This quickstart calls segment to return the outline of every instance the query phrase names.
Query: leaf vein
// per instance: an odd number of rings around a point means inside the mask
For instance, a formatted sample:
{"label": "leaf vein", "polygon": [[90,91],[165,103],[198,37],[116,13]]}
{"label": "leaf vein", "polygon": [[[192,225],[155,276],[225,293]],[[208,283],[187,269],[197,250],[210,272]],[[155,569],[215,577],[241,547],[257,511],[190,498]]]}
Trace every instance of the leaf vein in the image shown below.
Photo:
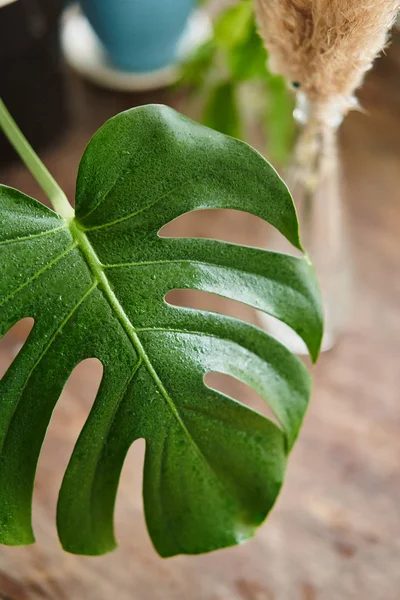
{"label": "leaf vein", "polygon": [[[186,329],[155,327],[149,327],[147,328],[141,328],[135,329],[136,333],[143,333],[141,332],[150,333],[158,333],[162,332],[171,333],[177,333],[197,335],[216,338],[221,339],[225,339],[229,342],[228,338],[221,338],[221,337],[211,333],[193,330]],[[218,315],[219,316],[226,317],[226,315]],[[251,327],[251,323],[247,324]]]}
{"label": "leaf vein", "polygon": [[83,226],[85,232],[103,229],[106,228],[111,227],[122,222],[130,219],[147,210],[148,210],[156,205],[161,201],[170,195],[177,191],[190,182],[191,181],[187,180],[175,188],[161,195],[156,199],[147,205],[136,211],[112,221],[95,226],[89,227],[88,228]]}
{"label": "leaf vein", "polygon": [[[112,184],[108,189],[101,197],[97,203],[82,217],[82,222],[93,213],[109,196],[118,184],[125,176],[128,173],[132,170],[132,164],[136,157],[130,157],[125,166],[117,176]],[[145,153],[142,157],[142,159],[137,166],[137,170],[141,166],[145,159]]]}
{"label": "leaf vein", "polygon": [[0,246],[10,245],[16,243],[27,241],[34,239],[40,238],[61,230],[67,228],[66,224],[59,227],[35,234],[0,241]]}
{"label": "leaf vein", "polygon": [[39,270],[26,281],[17,288],[15,289],[7,296],[0,302],[0,307],[7,303],[11,299],[41,275],[47,270],[56,264],[77,246],[77,242],[75,242],[70,246]]}

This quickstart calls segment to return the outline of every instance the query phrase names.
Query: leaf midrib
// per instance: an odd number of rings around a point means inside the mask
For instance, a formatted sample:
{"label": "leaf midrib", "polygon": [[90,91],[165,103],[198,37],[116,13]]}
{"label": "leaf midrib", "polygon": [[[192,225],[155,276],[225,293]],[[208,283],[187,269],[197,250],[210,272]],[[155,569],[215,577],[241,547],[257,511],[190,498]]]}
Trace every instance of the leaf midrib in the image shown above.
{"label": "leaf midrib", "polygon": [[115,313],[129,339],[149,373],[164,399],[171,410],[177,421],[182,428],[190,442],[196,450],[204,458],[203,454],[193,439],[173,401],[164,386],[149,358],[132,323],[121,305],[110,284],[104,272],[103,266],[97,255],[95,250],[77,220],[74,219],[69,222],[69,227],[72,235],[88,264],[96,281],[103,292],[112,309]]}

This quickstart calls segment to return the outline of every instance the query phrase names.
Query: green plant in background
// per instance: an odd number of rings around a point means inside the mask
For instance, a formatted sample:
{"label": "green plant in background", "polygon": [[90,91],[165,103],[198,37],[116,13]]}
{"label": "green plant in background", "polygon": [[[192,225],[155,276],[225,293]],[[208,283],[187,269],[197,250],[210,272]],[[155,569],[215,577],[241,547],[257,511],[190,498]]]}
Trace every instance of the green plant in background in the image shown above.
{"label": "green plant in background", "polygon": [[268,155],[275,162],[282,165],[287,161],[292,147],[295,130],[292,114],[294,105],[293,97],[283,78],[270,72],[268,68],[267,53],[257,32],[252,0],[240,0],[235,4],[230,6],[221,12],[215,23],[213,37],[202,45],[197,50],[182,67],[182,84],[192,86],[194,97],[201,98],[202,106],[201,119],[204,124],[228,135],[246,139],[246,113],[250,113],[262,132],[263,141],[268,140]]}
{"label": "green plant in background", "polygon": [[[242,542],[251,536],[274,504],[282,484],[287,458],[299,431],[310,395],[310,375],[301,361],[275,340],[254,326],[221,314],[173,306],[164,301],[168,290],[186,288],[201,290],[243,302],[274,316],[291,326],[304,340],[314,361],[318,354],[322,332],[320,296],[312,267],[306,255],[299,258],[209,239],[165,238],[157,234],[166,223],[189,211],[214,208],[245,210],[274,225],[295,247],[301,250],[295,209],[286,186],[267,162],[248,145],[199,125],[164,106],[149,105],[124,112],[108,121],[93,137],[81,158],[76,187],[76,213],[0,102],[0,125],[50,198],[57,213],[12,187],[0,186],[0,337],[23,317],[34,317],[35,324],[26,342],[0,382],[0,542],[11,545],[32,543],[31,502],[37,461],[52,411],[72,370],[84,359],[97,356],[104,368],[101,384],[94,404],[71,457],[59,494],[57,522],[61,544],[70,552],[97,555],[114,549],[113,510],[122,463],[131,444],[140,437],[146,440],[143,492],[146,522],[155,547],[161,556],[204,552]],[[228,374],[252,386],[271,407],[278,424],[204,384],[204,374],[213,371]]]}

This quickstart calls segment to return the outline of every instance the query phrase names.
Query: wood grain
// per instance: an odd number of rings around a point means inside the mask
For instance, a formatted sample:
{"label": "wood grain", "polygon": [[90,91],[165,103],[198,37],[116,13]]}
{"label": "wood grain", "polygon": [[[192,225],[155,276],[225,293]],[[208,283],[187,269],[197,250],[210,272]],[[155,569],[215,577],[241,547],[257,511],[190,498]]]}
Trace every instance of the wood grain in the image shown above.
{"label": "wood grain", "polygon": [[[274,512],[254,540],[245,545],[204,556],[161,560],[153,549],[144,525],[141,495],[141,471],[144,448],[139,442],[133,446],[123,471],[116,511],[116,529],[120,546],[114,553],[100,558],[77,557],[60,551],[54,523],[57,492],[69,455],[95,395],[102,371],[97,361],[86,361],[76,369],[55,411],[40,459],[34,499],[34,526],[38,543],[26,548],[0,547],[0,597],[21,600],[234,600],[397,600],[400,596],[400,278],[399,267],[400,245],[400,46],[398,39],[369,76],[361,98],[367,114],[355,113],[347,118],[341,135],[350,223],[354,272],[353,312],[339,346],[322,357],[316,369],[313,400],[288,470],[286,484]],[[150,101],[167,102],[184,111],[184,97],[165,92],[144,96],[114,94],[89,87],[69,75],[72,105],[71,126],[62,143],[43,154],[44,160],[69,197],[73,197],[75,173],[82,150],[92,134],[105,119],[126,107]],[[179,230],[191,235],[211,235],[257,245],[264,235],[252,219],[239,214],[210,216],[205,213],[178,223]],[[42,195],[23,168],[17,165],[1,175],[1,180],[43,200]],[[18,348],[27,326],[23,324],[3,339],[0,348],[0,368],[3,373]],[[225,301],[191,297],[189,301],[238,314],[253,321],[254,312]],[[245,386],[234,386],[230,379],[221,379],[216,383],[243,400],[260,405]]]}

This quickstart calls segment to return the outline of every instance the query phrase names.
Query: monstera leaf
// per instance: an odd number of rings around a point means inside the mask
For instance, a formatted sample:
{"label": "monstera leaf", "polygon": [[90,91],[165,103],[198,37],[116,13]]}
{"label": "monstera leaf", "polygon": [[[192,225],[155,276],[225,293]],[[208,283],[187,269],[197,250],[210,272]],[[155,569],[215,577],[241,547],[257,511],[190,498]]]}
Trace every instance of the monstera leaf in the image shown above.
{"label": "monstera leaf", "polygon": [[[97,356],[105,369],[97,397],[71,457],[60,491],[57,520],[62,547],[73,553],[100,554],[114,549],[113,512],[119,476],[126,453],[136,438],[146,439],[143,492],[146,520],[155,547],[162,556],[203,552],[239,543],[249,537],[271,509],[281,486],[287,457],[297,435],[310,395],[310,377],[303,364],[279,343],[254,326],[220,314],[169,305],[164,299],[168,290],[187,288],[202,290],[247,303],[289,324],[303,339],[315,359],[321,339],[321,309],[314,274],[307,257],[297,258],[208,239],[167,238],[157,235],[162,226],[184,213],[199,209],[229,208],[247,211],[271,223],[299,249],[298,225],[291,197],[277,174],[258,153],[243,143],[196,124],[167,107],[149,106],[129,110],[108,121],[91,140],[81,160],[76,187],[76,217],[69,221],[19,191],[4,186],[0,188],[0,335],[4,335],[21,317],[34,317],[35,324],[24,346],[0,382],[0,543],[27,544],[34,540],[31,524],[31,500],[37,461],[52,411],[70,374],[79,362]],[[253,387],[271,407],[279,425],[206,385],[203,376],[211,371],[229,374]]]}

